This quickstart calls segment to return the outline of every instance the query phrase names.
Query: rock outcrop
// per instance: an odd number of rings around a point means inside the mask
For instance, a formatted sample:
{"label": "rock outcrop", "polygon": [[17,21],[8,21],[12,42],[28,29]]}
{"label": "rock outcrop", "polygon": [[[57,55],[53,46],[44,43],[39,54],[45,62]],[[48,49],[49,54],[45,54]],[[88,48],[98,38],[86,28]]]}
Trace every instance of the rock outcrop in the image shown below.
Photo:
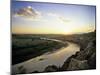
{"label": "rock outcrop", "polygon": [[74,55],[73,55],[66,60],[61,68],[61,69],[66,71],[67,69],[67,71],[72,70],[82,70],[91,69],[95,69],[96,67],[96,41],[97,40],[94,39],[90,40],[91,41],[87,44],[86,48],[85,48],[82,50],[81,50]]}
{"label": "rock outcrop", "polygon": [[44,71],[47,72],[54,72],[58,70],[58,69],[55,65],[51,65],[51,66],[46,67]]}
{"label": "rock outcrop", "polygon": [[89,66],[88,65],[87,60],[83,60],[83,61],[72,58],[67,69],[68,70],[81,70],[88,69]]}

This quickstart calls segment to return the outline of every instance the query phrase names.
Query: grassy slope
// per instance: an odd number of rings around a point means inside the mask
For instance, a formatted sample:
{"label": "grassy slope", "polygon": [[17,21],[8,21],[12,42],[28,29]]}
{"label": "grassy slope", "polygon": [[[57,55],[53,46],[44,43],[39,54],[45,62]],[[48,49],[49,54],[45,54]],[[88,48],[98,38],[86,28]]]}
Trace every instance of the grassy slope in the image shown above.
{"label": "grassy slope", "polygon": [[57,42],[53,41],[43,40],[39,39],[40,36],[44,36],[42,35],[13,35],[12,39],[13,37],[12,42],[12,64],[16,64],[27,60],[33,58],[42,54],[46,52],[55,50],[60,48],[64,46],[66,46],[66,44],[64,44]]}

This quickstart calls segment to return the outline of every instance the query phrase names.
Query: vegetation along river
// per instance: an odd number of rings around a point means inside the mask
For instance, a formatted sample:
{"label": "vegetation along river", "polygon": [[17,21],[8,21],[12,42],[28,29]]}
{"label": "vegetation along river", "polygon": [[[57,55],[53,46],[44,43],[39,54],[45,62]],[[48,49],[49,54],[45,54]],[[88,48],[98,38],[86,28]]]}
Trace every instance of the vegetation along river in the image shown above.
{"label": "vegetation along river", "polygon": [[[64,63],[65,60],[69,57],[76,53],[76,52],[80,50],[80,46],[76,44],[71,42],[67,42],[68,46],[64,47],[53,52],[49,52],[45,53],[44,54],[37,57],[31,59],[27,61],[17,64],[13,65],[12,68],[12,72],[20,73],[19,67],[21,67],[25,69],[26,73],[30,73],[31,72],[37,71],[41,72],[44,71],[45,68],[50,65],[56,65],[57,67],[61,67]],[[44,39],[47,40],[57,41],[62,42],[60,40],[50,39]]]}

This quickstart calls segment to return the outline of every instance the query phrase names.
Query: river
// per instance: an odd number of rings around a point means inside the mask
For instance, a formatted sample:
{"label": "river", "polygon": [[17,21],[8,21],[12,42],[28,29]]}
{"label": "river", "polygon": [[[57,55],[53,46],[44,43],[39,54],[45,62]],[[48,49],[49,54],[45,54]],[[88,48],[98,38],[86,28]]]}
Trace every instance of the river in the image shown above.
{"label": "river", "polygon": [[68,45],[67,47],[64,47],[55,51],[56,52],[48,52],[44,54],[37,57],[31,59],[27,61],[17,64],[13,65],[12,68],[12,72],[15,73],[19,73],[20,71],[18,68],[21,66],[23,66],[24,70],[25,68],[26,73],[28,73],[32,72],[37,71],[41,72],[44,71],[45,68],[50,65],[54,65],[58,67],[61,67],[64,63],[65,60],[69,57],[74,54],[78,51],[80,50],[80,48],[77,44],[69,42],[68,43],[67,41]]}

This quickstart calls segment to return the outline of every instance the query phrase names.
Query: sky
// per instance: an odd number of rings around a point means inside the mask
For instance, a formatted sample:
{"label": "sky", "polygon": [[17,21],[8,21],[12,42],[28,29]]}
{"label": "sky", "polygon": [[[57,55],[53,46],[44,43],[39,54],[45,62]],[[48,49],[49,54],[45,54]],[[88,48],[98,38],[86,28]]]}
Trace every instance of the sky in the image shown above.
{"label": "sky", "polygon": [[81,5],[64,4],[51,3],[35,2],[19,1],[12,1],[11,11],[12,19],[12,33],[17,34],[78,34],[91,32],[95,30],[95,20],[96,8],[95,6]]}

